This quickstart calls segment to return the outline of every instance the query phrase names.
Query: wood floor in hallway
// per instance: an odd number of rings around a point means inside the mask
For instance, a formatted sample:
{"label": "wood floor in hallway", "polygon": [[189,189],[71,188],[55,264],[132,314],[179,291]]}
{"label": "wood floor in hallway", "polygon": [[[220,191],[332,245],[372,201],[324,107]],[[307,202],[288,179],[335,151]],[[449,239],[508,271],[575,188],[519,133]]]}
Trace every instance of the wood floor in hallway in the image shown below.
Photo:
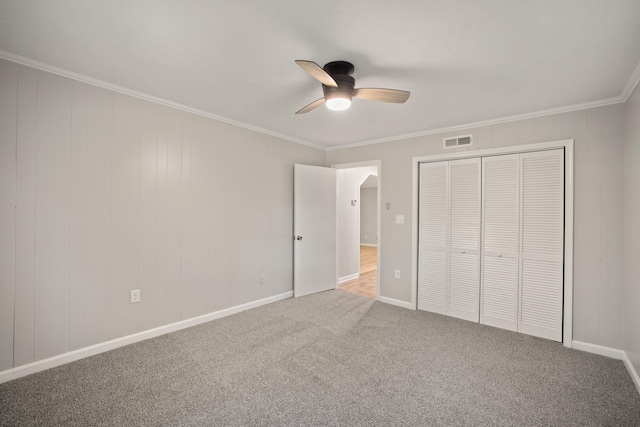
{"label": "wood floor in hallway", "polygon": [[345,282],[339,285],[339,289],[358,295],[370,298],[375,299],[377,295],[377,248],[368,246],[360,246],[360,278]]}

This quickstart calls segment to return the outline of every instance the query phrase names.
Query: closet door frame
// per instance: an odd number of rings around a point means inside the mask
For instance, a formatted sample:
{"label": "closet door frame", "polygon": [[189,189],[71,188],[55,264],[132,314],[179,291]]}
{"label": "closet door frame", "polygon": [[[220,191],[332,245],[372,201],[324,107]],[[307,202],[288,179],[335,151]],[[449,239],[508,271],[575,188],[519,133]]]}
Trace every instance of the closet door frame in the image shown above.
{"label": "closet door frame", "polygon": [[541,143],[480,150],[472,150],[427,156],[413,157],[412,162],[413,175],[412,220],[412,273],[411,308],[417,309],[418,261],[418,211],[419,189],[419,167],[421,163],[443,161],[479,157],[484,157],[507,154],[512,154],[559,149],[564,149],[565,155],[565,188],[564,199],[565,203],[564,218],[564,275],[563,280],[564,284],[563,299],[563,325],[562,342],[565,347],[572,347],[573,315],[573,251],[574,213],[574,140],[568,139]]}

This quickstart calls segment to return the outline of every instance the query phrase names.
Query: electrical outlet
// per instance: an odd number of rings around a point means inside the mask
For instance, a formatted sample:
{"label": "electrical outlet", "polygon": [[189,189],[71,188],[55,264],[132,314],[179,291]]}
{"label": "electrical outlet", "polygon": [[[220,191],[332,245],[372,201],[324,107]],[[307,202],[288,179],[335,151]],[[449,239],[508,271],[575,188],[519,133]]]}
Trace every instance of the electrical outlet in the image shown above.
{"label": "electrical outlet", "polygon": [[396,224],[404,224],[404,215],[396,215],[396,219],[395,220]]}
{"label": "electrical outlet", "polygon": [[141,299],[141,294],[139,289],[135,290],[131,290],[131,294],[130,296],[132,305],[134,303],[139,303]]}
{"label": "electrical outlet", "polygon": [[395,273],[394,275],[396,279],[400,279],[401,274],[399,269],[397,269],[396,268]]}
{"label": "electrical outlet", "polygon": [[266,276],[265,274],[261,274],[259,278],[259,283],[261,284],[265,284],[266,282]]}

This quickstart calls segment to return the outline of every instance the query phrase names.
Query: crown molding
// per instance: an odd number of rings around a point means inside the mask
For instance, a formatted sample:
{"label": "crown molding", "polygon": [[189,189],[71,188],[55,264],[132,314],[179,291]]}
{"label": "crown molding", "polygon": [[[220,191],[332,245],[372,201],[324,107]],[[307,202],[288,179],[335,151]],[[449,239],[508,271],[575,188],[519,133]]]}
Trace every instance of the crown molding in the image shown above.
{"label": "crown molding", "polygon": [[463,130],[476,127],[487,126],[534,118],[563,113],[599,107],[621,103],[625,103],[631,95],[636,87],[640,82],[640,62],[639,62],[629,79],[622,92],[619,96],[600,100],[540,111],[536,112],[477,122],[441,128],[397,136],[330,147],[326,148],[326,151],[332,151],[357,147],[401,140],[418,137]]}
{"label": "crown molding", "polygon": [[310,142],[285,135],[265,129],[231,119],[194,108],[151,95],[77,73],[18,55],[0,49],[0,58],[22,65],[98,87],[140,99],[158,104],[196,115],[211,119],[235,126],[267,135],[324,151],[326,151],[325,147],[319,146]]}
{"label": "crown molding", "polygon": [[640,62],[639,62],[632,74],[623,91],[621,95],[625,102],[627,101],[640,81]]}
{"label": "crown molding", "polygon": [[626,102],[640,81],[640,62],[636,67],[620,95],[615,97],[546,110],[494,119],[434,129],[413,133],[328,147],[318,145],[302,139],[292,137],[187,106],[148,94],[130,89],[57,67],[5,51],[0,49],[0,58],[26,66],[130,96],[232,125],[323,151],[333,151],[402,140],[437,134],[459,131],[471,128],[494,125],[528,119],[611,105]]}
{"label": "crown molding", "polygon": [[408,134],[380,139],[365,141],[344,145],[329,147],[325,150],[330,151],[352,148],[389,142],[437,134],[466,130],[479,127],[488,126],[528,119],[593,108],[622,103],[627,101],[621,96],[611,98],[578,104],[524,114],[504,117],[500,118],[435,129]]}

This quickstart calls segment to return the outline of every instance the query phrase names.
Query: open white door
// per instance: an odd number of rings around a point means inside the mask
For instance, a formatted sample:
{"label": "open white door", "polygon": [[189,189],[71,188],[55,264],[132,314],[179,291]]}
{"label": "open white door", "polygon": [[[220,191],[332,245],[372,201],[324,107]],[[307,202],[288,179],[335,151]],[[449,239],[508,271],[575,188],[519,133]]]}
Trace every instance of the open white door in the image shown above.
{"label": "open white door", "polygon": [[294,164],[294,296],[297,297],[336,288],[337,283],[336,196],[336,170],[331,168]]}

